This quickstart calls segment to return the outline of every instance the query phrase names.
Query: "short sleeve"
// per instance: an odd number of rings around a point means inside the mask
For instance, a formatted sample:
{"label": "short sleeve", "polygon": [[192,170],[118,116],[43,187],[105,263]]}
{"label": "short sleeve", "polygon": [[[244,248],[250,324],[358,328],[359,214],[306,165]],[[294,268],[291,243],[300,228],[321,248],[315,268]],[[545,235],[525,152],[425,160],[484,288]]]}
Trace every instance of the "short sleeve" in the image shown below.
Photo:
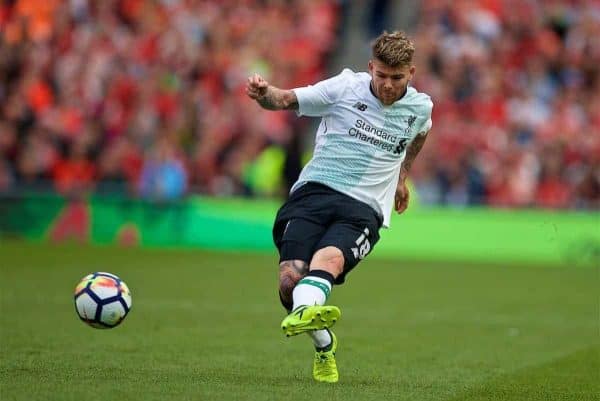
{"label": "short sleeve", "polygon": [[350,76],[355,73],[348,69],[344,69],[340,74],[325,80],[319,82],[314,85],[293,89],[298,100],[299,108],[296,114],[315,117],[327,115],[333,106],[341,97],[350,80]]}
{"label": "short sleeve", "polygon": [[425,135],[431,130],[432,126],[432,119],[430,118],[428,118],[417,132],[419,136],[420,135]]}
{"label": "short sleeve", "polygon": [[418,129],[417,132],[418,135],[425,135],[431,130],[432,126],[432,119],[431,119],[433,104],[427,95],[427,100],[423,106],[423,113],[425,117],[422,121],[423,122]]}

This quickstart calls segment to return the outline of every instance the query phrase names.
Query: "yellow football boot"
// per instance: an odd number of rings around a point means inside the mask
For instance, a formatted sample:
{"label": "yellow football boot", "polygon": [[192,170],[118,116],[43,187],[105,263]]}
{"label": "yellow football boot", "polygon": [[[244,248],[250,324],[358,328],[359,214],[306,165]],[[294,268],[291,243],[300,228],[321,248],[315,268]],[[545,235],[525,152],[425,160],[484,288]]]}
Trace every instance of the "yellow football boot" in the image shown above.
{"label": "yellow football boot", "polygon": [[335,358],[338,342],[336,337],[333,332],[329,331],[332,338],[332,343],[331,348],[327,351],[316,351],[315,354],[313,366],[313,376],[315,380],[321,382],[334,383],[339,380],[339,376]]}
{"label": "yellow football boot", "polygon": [[332,327],[339,319],[341,315],[341,311],[338,307],[329,305],[320,306],[315,304],[314,306],[301,306],[297,308],[284,318],[281,324],[284,334],[288,337],[300,334],[308,331],[319,330]]}

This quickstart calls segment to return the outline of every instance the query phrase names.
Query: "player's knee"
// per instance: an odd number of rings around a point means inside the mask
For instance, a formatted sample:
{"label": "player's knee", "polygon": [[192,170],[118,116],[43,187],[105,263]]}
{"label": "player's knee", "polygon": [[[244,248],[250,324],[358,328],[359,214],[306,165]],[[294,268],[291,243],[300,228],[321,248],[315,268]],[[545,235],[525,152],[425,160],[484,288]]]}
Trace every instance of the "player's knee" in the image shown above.
{"label": "player's knee", "polygon": [[342,273],[345,261],[342,251],[338,248],[333,246],[328,246],[317,251],[314,255],[311,261],[310,268],[316,268],[327,271],[335,277]]}

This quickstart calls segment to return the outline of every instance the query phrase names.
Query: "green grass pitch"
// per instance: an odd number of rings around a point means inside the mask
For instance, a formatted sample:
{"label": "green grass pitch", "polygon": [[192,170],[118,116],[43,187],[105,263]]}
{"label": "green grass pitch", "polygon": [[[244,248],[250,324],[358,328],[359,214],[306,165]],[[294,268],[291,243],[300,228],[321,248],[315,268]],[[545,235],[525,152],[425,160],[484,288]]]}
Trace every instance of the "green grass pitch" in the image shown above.
{"label": "green grass pitch", "polygon": [[[335,329],[340,341],[337,358],[341,381],[334,385],[314,383],[311,378],[312,348],[308,336],[285,339],[278,328],[283,315],[278,301],[276,255],[210,253],[198,251],[131,249],[84,246],[52,246],[0,240],[0,400],[55,400],[59,401],[130,400],[342,400],[346,401],[395,400],[529,400],[600,400],[598,269],[572,267],[564,269],[520,266],[436,265],[368,259],[349,276],[347,284],[334,288],[330,302],[342,308],[342,318]],[[122,325],[112,330],[92,330],[77,319],[71,293],[80,278],[93,271],[108,271],[122,276],[133,293],[133,310]]]}

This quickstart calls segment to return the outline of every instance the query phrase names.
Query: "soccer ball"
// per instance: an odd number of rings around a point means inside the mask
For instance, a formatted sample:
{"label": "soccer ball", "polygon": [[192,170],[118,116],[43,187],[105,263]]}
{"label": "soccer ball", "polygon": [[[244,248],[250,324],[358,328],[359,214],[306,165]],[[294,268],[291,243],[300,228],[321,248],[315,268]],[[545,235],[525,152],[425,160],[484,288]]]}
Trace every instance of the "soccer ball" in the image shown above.
{"label": "soccer ball", "polygon": [[76,312],[81,320],[94,328],[105,329],[116,327],[124,320],[131,308],[132,302],[130,291],[127,285],[116,275],[104,272],[96,272],[83,277],[75,288],[74,297]]}

